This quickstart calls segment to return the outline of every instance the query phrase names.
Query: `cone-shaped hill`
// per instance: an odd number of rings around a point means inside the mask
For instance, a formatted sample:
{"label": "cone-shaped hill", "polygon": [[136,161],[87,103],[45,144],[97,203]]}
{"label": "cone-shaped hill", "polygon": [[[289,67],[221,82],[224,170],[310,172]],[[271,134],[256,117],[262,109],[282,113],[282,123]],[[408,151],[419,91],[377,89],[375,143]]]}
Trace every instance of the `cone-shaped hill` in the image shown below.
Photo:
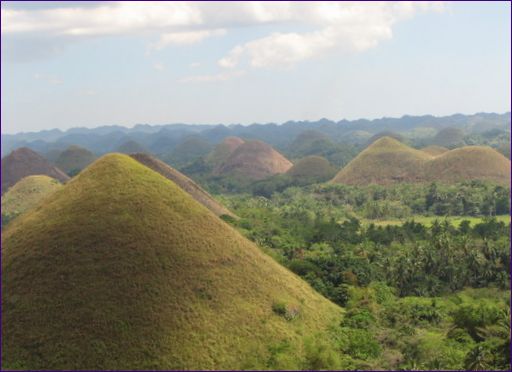
{"label": "cone-shaped hill", "polygon": [[388,184],[396,182],[416,182],[422,180],[421,167],[422,163],[432,157],[423,151],[413,149],[393,138],[387,137],[382,137],[376,141],[364,150],[338,173],[333,180],[334,183],[361,185],[374,183],[379,184]]}
{"label": "cone-shaped hill", "polygon": [[220,164],[227,160],[227,159],[240,145],[244,143],[244,140],[238,137],[226,137],[220,144],[216,145],[214,149],[208,154],[206,158],[206,162],[215,166]]}
{"label": "cone-shaped hill", "polygon": [[33,176],[28,176],[20,180],[3,195],[1,199],[2,221],[2,226],[6,223],[19,215],[34,207],[44,198],[62,187],[60,182],[47,176],[41,175],[35,175]]}
{"label": "cone-shaped hill", "polygon": [[251,140],[244,143],[237,147],[235,151],[220,165],[212,172],[216,175],[225,176],[232,176],[246,179],[257,180],[264,179],[274,174],[284,173],[292,167],[292,163],[269,145],[263,142],[256,140]]}
{"label": "cone-shaped hill", "polygon": [[328,160],[320,156],[313,155],[300,159],[285,173],[293,177],[317,178],[322,179],[328,179],[333,177],[335,173],[335,170],[328,161]]}
{"label": "cone-shaped hill", "polygon": [[362,152],[336,175],[332,182],[348,184],[363,185],[371,183],[382,184],[387,184],[399,182],[432,182],[437,181],[449,183],[471,180],[489,180],[502,184],[510,184],[510,161],[494,149],[484,146],[468,146],[448,151],[436,156],[432,156],[426,151],[413,149],[391,138],[385,137],[377,141]]}
{"label": "cone-shaped hill", "polygon": [[59,168],[71,176],[75,175],[96,159],[96,156],[90,151],[80,146],[72,145],[62,152],[56,160],[55,163]]}
{"label": "cone-shaped hill", "polygon": [[472,179],[489,180],[501,184],[510,185],[510,179],[511,163],[505,156],[490,147],[484,146],[464,146],[444,153],[433,160],[428,162],[424,167],[424,172],[426,179],[438,180],[447,183],[457,182]]}
{"label": "cone-shaped hill", "polygon": [[434,156],[438,156],[450,150],[446,148],[441,146],[434,145],[430,145],[421,149],[421,151],[423,151],[430,155]]}
{"label": "cone-shaped hill", "polygon": [[[281,266],[172,182],[126,155],[109,154],[96,161],[58,191],[49,196],[39,207],[19,217],[8,226],[2,235],[2,350],[3,368],[44,369],[210,369],[313,368],[305,360],[304,340],[322,340],[323,346],[331,342],[327,328],[340,322],[342,309],[325,299],[294,274]],[[283,344],[277,359],[271,350]]]}
{"label": "cone-shaped hill", "polygon": [[235,218],[235,215],[217,201],[208,193],[192,180],[180,172],[158,159],[150,155],[142,153],[135,154],[131,154],[130,156],[141,163],[172,181],[192,196],[197,201],[209,209],[218,216],[225,215],[229,215]]}
{"label": "cone-shaped hill", "polygon": [[15,150],[2,159],[1,172],[2,186],[1,184],[2,195],[6,192],[8,188],[16,184],[18,181],[27,176],[34,175],[46,175],[62,182],[68,181],[69,177],[64,172],[52,165],[43,157],[29,148],[24,147]]}

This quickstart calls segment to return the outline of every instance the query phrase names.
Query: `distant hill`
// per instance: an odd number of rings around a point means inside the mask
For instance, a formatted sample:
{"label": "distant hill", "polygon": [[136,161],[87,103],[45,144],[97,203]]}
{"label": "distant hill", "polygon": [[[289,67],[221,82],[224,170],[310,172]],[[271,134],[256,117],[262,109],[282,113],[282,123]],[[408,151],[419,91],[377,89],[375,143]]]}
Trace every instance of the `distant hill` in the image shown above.
{"label": "distant hill", "polygon": [[327,358],[318,358],[305,343],[320,345],[322,354],[339,353],[338,344],[329,331],[339,324],[343,310],[316,293],[307,283],[280,265],[172,182],[126,155],[110,154],[96,161],[38,207],[13,221],[2,234],[2,367],[8,369],[114,370],[127,369],[143,370],[282,369],[340,369]]}
{"label": "distant hill", "polygon": [[334,177],[333,182],[340,183],[360,185],[364,185],[373,183],[382,184],[386,184],[400,182],[416,182],[422,180],[421,169],[422,163],[432,157],[423,151],[413,149],[393,138],[387,137],[382,137],[376,141],[364,150],[348,164]]}
{"label": "distant hill", "polygon": [[144,147],[137,142],[132,140],[130,140],[126,142],[117,147],[116,152],[127,154],[136,153],[142,153],[147,151]]}
{"label": "distant hill", "polygon": [[254,180],[260,180],[275,174],[284,173],[294,165],[287,159],[269,145],[260,141],[254,140],[247,141],[236,148],[236,149],[226,160],[214,170],[214,175],[228,176],[226,175]]}
{"label": "distant hill", "polygon": [[18,181],[27,176],[36,175],[46,175],[56,179],[61,182],[65,182],[70,178],[64,172],[49,163],[45,158],[33,151],[27,148],[20,148],[13,151],[7,156],[2,159],[1,172],[2,186],[1,184],[2,195],[6,192],[8,188],[16,184]]}
{"label": "distant hill", "polygon": [[188,136],[177,145],[169,156],[164,156],[163,159],[168,163],[173,165],[177,167],[181,167],[186,165],[202,157],[207,155],[212,149],[212,145],[208,141],[201,137],[196,135]]}
{"label": "distant hill", "polygon": [[433,156],[438,156],[450,150],[446,148],[441,146],[434,145],[430,145],[421,149],[421,151],[423,151]]}
{"label": "distant hill", "polygon": [[411,148],[391,138],[385,137],[380,139],[366,149],[336,175],[331,182],[338,183],[359,185],[374,184],[386,184],[402,182],[429,182],[438,181],[448,183],[470,180],[489,180],[503,184],[510,184],[510,161],[492,148],[483,146],[468,146],[448,151],[436,156],[431,156],[428,152]]}
{"label": "distant hill", "polygon": [[62,152],[58,157],[55,162],[58,167],[69,175],[73,176],[75,175],[96,159],[96,156],[90,151],[80,146],[72,145]]}
{"label": "distant hill", "polygon": [[36,206],[41,200],[62,187],[61,183],[54,179],[44,175],[35,175],[31,176],[28,176],[20,180],[3,195],[1,199],[2,221],[2,226],[16,217]]}
{"label": "distant hill", "polygon": [[216,145],[214,149],[207,155],[205,161],[209,164],[216,166],[222,164],[238,147],[245,142],[245,141],[238,137],[226,137],[220,144]]}
{"label": "distant hill", "polygon": [[180,172],[156,158],[150,155],[142,153],[129,155],[134,159],[172,181],[193,197],[197,201],[209,209],[218,216],[227,215],[234,217],[236,216],[217,201],[209,194],[192,180]]}
{"label": "distant hill", "polygon": [[510,184],[510,177],[511,163],[507,158],[492,148],[485,146],[467,146],[449,151],[426,163],[424,168],[424,172],[426,179],[437,180],[448,183],[474,179],[487,180],[506,185]]}
{"label": "distant hill", "polygon": [[391,131],[383,131],[375,134],[371,137],[369,138],[367,142],[367,146],[371,145],[371,144],[380,139],[384,137],[387,137],[392,138],[400,142],[404,142],[404,137],[398,133]]}
{"label": "distant hill", "polygon": [[464,133],[461,129],[457,128],[444,128],[437,133],[433,139],[432,144],[436,145],[449,148],[453,148],[458,146],[462,146],[465,144],[464,139]]}
{"label": "distant hill", "polygon": [[299,160],[286,172],[286,174],[295,177],[315,178],[320,179],[326,180],[333,177],[336,171],[326,159],[320,156],[312,155]]}

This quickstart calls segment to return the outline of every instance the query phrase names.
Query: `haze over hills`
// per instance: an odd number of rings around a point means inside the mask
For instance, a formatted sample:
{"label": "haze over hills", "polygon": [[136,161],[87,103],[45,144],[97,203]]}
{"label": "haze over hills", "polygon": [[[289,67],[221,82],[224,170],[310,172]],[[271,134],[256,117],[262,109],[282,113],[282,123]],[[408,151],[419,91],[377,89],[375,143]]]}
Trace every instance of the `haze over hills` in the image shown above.
{"label": "haze over hills", "polygon": [[[371,120],[362,119],[350,121],[346,120],[334,121],[323,119],[316,121],[290,121],[279,125],[271,123],[267,124],[254,124],[245,126],[237,124],[229,125],[172,124],[168,125],[136,125],[132,128],[117,126],[105,126],[91,129],[85,128],[73,128],[66,131],[56,130],[14,134],[1,134],[2,156],[18,147],[27,146],[43,154],[56,145],[61,149],[73,144],[85,147],[97,154],[115,151],[119,145],[128,140],[134,140],[151,152],[160,156],[172,150],[179,143],[192,134],[199,134],[211,144],[220,143],[225,137],[234,136],[249,139],[257,139],[267,143],[282,151],[286,150],[298,135],[307,130],[313,130],[324,134],[334,143],[362,145],[374,134],[385,131],[392,131],[404,136],[414,132],[415,141],[424,142],[420,147],[428,145],[433,133],[448,127],[461,129],[468,135],[481,135],[485,132],[497,129],[510,134],[510,114],[479,113],[472,115],[455,114],[450,116],[436,117],[430,115],[420,116],[404,116],[400,118],[386,118]],[[480,143],[470,144],[487,144],[488,139],[482,138]]]}
{"label": "haze over hills", "polygon": [[260,141],[254,140],[245,142],[236,148],[227,159],[214,170],[214,174],[218,176],[227,176],[240,177],[255,180],[260,180],[275,174],[284,173],[294,165],[287,159],[269,145]]}
{"label": "haze over hills", "polygon": [[43,175],[34,175],[32,176],[27,176],[19,181],[4,194],[3,194],[1,199],[2,221],[2,227],[4,225],[16,217],[24,213],[37,205],[41,200],[62,187],[60,182],[50,177]]}
{"label": "haze over hills", "polygon": [[197,201],[209,209],[218,216],[227,215],[235,217],[235,215],[218,202],[209,194],[195,182],[180,172],[158,159],[150,155],[142,153],[135,154],[129,154],[132,158],[168,179],[172,181],[181,188],[192,196]]}
{"label": "haze over hills", "polygon": [[434,156],[427,151],[416,150],[394,139],[387,137],[383,137],[375,142],[362,152],[336,175],[332,182],[337,183],[360,185],[371,184],[388,184],[402,182],[429,182],[438,181],[448,183],[475,179],[492,181],[508,185],[510,184],[510,161],[491,147],[477,146],[467,146],[453,150]]}
{"label": "haze over hills", "polygon": [[16,184],[18,181],[27,176],[36,175],[46,175],[56,179],[61,182],[65,182],[70,178],[64,172],[49,163],[45,158],[28,148],[18,148],[10,154],[2,159],[1,171],[2,185],[2,195],[6,192],[8,188]]}
{"label": "haze over hills", "polygon": [[[334,345],[327,328],[339,323],[342,310],[311,289],[309,285],[278,264],[172,182],[128,156],[112,153],[98,160],[45,200],[41,206],[16,219],[2,234],[3,311],[2,328],[2,365],[6,368],[37,369],[241,369],[284,368],[289,369],[336,368],[336,365],[319,365],[307,358],[305,342],[320,338],[325,352]],[[284,342],[288,347],[279,350],[278,359],[270,358],[272,349]]]}
{"label": "haze over hills", "polygon": [[220,144],[216,145],[214,149],[206,156],[205,160],[207,164],[211,164],[213,166],[217,166],[221,164],[228,159],[228,158],[239,146],[245,142],[244,140],[238,137],[226,137]]}

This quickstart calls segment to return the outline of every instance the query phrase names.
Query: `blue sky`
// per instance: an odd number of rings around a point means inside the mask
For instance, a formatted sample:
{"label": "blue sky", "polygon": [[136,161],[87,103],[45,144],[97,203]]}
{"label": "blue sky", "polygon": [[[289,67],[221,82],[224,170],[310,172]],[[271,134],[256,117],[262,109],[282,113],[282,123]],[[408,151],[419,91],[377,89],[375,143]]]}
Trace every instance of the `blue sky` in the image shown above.
{"label": "blue sky", "polygon": [[92,127],[109,124],[224,123],[284,122],[290,120],[315,120],[324,117],[334,120],[428,114],[447,115],[455,113],[496,112],[510,111],[511,29],[510,2],[378,3],[238,3],[62,2],[26,3],[2,2],[1,119],[3,133],[81,126]]}

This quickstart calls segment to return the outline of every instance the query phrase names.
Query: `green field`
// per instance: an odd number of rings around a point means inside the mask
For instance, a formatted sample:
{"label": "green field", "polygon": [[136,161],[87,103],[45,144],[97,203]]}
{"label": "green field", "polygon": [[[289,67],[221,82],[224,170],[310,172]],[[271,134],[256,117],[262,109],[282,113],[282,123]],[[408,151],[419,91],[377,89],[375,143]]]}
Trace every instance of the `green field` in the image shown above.
{"label": "green field", "polygon": [[[377,226],[385,226],[392,225],[394,226],[403,224],[404,222],[413,220],[416,222],[430,227],[435,220],[442,221],[448,220],[453,226],[458,227],[463,220],[469,220],[471,227],[483,221],[485,217],[458,216],[448,216],[444,217],[436,216],[414,216],[402,219],[390,219],[378,220],[364,219],[363,223],[367,225],[373,223]],[[500,222],[506,223],[510,223],[510,215],[502,215],[500,216],[496,216],[496,219]]]}

